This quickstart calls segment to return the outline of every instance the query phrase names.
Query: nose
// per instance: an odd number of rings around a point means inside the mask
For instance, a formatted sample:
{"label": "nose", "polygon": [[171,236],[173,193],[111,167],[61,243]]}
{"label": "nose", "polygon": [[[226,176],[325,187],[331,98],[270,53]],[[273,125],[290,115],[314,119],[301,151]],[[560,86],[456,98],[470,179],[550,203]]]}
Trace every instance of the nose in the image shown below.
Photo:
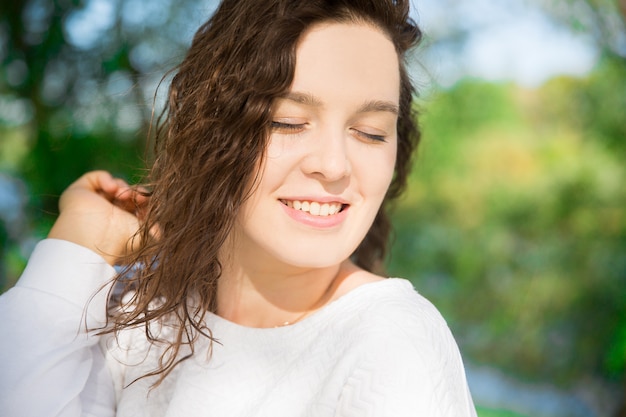
{"label": "nose", "polygon": [[324,181],[330,182],[339,180],[350,175],[352,169],[349,156],[347,138],[343,131],[339,130],[332,131],[326,130],[315,137],[308,143],[309,145],[302,163],[302,169],[306,174],[315,176]]}

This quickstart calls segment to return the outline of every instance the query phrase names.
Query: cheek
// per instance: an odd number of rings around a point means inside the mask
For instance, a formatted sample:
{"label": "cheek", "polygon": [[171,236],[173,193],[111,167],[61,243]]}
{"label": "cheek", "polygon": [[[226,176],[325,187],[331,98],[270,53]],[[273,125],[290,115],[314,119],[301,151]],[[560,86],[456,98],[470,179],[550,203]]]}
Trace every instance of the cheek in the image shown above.
{"label": "cheek", "polygon": [[297,158],[291,146],[283,140],[274,140],[270,139],[262,162],[257,169],[258,174],[256,177],[250,196],[242,206],[242,221],[249,219],[254,213],[258,211],[259,203],[266,197],[283,185],[297,163]]}
{"label": "cheek", "polygon": [[257,179],[258,189],[266,188],[271,188],[273,184],[284,178],[285,173],[289,171],[293,165],[294,153],[291,146],[284,140],[270,136],[265,153],[263,163],[258,169],[259,174]]}
{"label": "cheek", "polygon": [[276,138],[270,138],[265,155],[265,162],[261,172],[262,177],[259,179],[265,187],[271,187],[271,184],[278,185],[293,171],[297,169],[298,162],[301,158],[296,143],[291,142],[280,137]]}
{"label": "cheek", "polygon": [[397,142],[398,141],[394,140],[393,145],[390,149],[386,157],[386,165],[387,169],[386,173],[387,177],[387,188],[392,181],[395,171],[396,162],[397,156]]}
{"label": "cheek", "polygon": [[355,167],[358,171],[360,186],[366,188],[372,197],[375,197],[381,200],[385,195],[394,175],[396,156],[396,147],[394,142],[393,146],[389,146],[384,149],[375,149],[374,151],[361,155]]}
{"label": "cheek", "polygon": [[277,159],[283,155],[285,151],[285,146],[284,142],[276,139],[270,138],[266,151],[266,159],[269,160]]}
{"label": "cheek", "polygon": [[302,152],[302,147],[303,143],[301,138],[284,135],[274,134],[270,136],[265,153],[266,160],[271,161],[277,161],[293,159],[297,154]]}

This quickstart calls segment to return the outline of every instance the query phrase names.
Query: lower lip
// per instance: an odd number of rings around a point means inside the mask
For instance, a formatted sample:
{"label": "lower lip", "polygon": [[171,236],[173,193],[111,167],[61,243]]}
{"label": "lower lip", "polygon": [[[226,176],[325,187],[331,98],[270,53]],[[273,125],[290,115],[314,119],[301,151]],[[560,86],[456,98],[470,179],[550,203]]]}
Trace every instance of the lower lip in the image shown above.
{"label": "lower lip", "polygon": [[279,203],[287,214],[294,220],[300,223],[314,228],[325,229],[336,227],[342,223],[347,216],[349,206],[344,207],[344,209],[338,213],[326,216],[316,216],[304,211],[294,209],[280,202]]}

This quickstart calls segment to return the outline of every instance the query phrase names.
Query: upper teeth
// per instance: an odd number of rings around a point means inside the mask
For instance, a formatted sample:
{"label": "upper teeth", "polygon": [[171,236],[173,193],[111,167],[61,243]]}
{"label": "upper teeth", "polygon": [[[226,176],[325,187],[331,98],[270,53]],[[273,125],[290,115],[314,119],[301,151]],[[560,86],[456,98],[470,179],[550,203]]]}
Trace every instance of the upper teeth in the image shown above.
{"label": "upper teeth", "polygon": [[317,216],[324,216],[333,215],[341,211],[342,207],[342,204],[337,202],[329,203],[321,203],[313,201],[283,200],[283,203],[292,208],[298,210],[304,211]]}

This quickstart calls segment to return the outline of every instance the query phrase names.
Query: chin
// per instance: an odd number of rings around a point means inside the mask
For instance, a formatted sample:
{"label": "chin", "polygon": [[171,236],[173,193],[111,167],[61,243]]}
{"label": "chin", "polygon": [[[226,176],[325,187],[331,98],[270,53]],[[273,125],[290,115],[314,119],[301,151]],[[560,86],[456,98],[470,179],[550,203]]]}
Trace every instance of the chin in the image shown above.
{"label": "chin", "polygon": [[323,248],[320,250],[309,250],[305,251],[301,250],[292,250],[284,251],[281,255],[277,257],[280,262],[293,267],[302,268],[325,268],[337,266],[342,263],[350,257],[353,251],[340,251],[342,252],[333,251],[329,248]]}

